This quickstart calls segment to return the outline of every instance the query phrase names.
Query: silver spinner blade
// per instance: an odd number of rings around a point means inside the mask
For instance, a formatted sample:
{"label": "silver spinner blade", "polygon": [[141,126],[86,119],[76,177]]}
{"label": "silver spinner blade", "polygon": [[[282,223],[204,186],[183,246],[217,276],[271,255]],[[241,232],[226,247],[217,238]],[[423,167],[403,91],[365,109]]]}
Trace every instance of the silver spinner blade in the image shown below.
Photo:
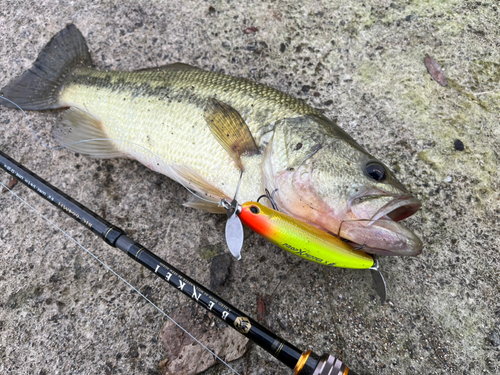
{"label": "silver spinner blade", "polygon": [[241,221],[237,215],[233,213],[229,218],[226,223],[225,234],[227,244],[232,255],[239,260],[241,259],[241,251],[243,243],[244,236],[243,227]]}

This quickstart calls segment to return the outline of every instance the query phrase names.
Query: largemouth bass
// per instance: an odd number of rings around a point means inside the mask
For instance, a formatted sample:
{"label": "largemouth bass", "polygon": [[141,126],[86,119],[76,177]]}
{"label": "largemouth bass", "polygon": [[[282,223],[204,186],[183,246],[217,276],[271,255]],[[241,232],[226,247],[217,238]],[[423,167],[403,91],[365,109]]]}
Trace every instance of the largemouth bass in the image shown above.
{"label": "largemouth bass", "polygon": [[75,26],[70,25],[55,36],[43,49],[33,67],[2,89],[3,95],[27,111],[66,108],[62,121],[55,126],[54,133],[60,142],[76,152],[96,157],[124,157],[133,158],[183,184],[202,198],[186,205],[216,212],[220,198],[231,199],[235,194],[240,175],[240,170],[244,170],[239,191],[239,202],[254,201],[267,189],[276,192],[275,201],[280,210],[296,218],[364,247],[362,251],[386,255],[418,255],[423,247],[419,238],[399,221],[415,213],[422,205],[404,187],[384,164],[372,156],[331,120],[306,103],[278,90],[247,80],[206,71],[183,64],[175,64],[157,68],[128,72],[98,70],[93,68],[90,53],[83,37]]}

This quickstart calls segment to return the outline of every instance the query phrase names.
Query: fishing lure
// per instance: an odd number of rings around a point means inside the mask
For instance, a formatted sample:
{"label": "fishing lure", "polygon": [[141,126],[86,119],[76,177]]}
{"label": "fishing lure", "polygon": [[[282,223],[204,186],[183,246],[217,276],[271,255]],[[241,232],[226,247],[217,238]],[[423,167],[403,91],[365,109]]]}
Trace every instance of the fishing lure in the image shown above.
{"label": "fishing lure", "polygon": [[387,296],[387,291],[385,279],[379,269],[379,264],[376,258],[352,246],[338,238],[311,225],[293,218],[283,213],[267,207],[257,202],[246,202],[240,206],[234,198],[233,202],[223,200],[219,203],[228,211],[228,221],[226,225],[226,241],[231,252],[239,261],[243,240],[242,223],[272,243],[289,252],[310,261],[334,267],[357,269],[370,269],[375,289],[381,300],[381,305],[385,304]]}
{"label": "fishing lure", "polygon": [[355,250],[352,246],[338,238],[322,230],[283,213],[267,207],[257,202],[247,202],[241,205],[241,210],[238,215],[242,223],[264,238],[281,248],[304,259],[329,266],[356,269],[368,269],[374,266],[375,262],[373,257],[360,250]]}

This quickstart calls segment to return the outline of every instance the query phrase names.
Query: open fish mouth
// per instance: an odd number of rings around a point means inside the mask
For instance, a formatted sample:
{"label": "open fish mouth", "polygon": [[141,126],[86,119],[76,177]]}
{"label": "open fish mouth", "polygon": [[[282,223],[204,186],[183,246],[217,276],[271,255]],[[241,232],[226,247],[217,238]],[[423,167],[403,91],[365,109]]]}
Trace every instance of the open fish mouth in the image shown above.
{"label": "open fish mouth", "polygon": [[409,195],[394,196],[388,195],[365,195],[354,199],[349,205],[349,210],[356,219],[373,222],[383,218],[392,220],[396,222],[400,221],[414,214],[421,206],[420,200]]}
{"label": "open fish mouth", "polygon": [[422,252],[422,242],[414,233],[399,222],[414,214],[421,206],[420,200],[409,195],[395,196],[362,196],[353,201],[348,219],[341,224],[340,237],[344,238],[359,245],[364,246],[363,251],[375,254],[402,256],[416,256]]}
{"label": "open fish mouth", "polygon": [[401,196],[395,199],[394,199],[379,209],[370,219],[371,222],[374,222],[386,216],[396,222],[400,221],[413,215],[421,207],[421,203],[419,199],[409,196]]}

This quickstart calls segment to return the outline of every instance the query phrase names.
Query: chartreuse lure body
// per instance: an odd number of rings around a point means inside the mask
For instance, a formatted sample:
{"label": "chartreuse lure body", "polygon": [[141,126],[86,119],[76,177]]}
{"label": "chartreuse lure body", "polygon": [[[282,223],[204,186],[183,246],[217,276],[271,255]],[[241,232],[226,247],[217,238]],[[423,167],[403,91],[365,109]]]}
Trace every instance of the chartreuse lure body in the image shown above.
{"label": "chartreuse lure body", "polygon": [[334,267],[357,269],[368,269],[373,267],[375,262],[374,258],[362,251],[356,250],[350,245],[336,237],[320,229],[265,206],[256,202],[248,202],[241,205],[241,210],[239,217],[243,224],[279,247],[285,250],[310,261]]}

